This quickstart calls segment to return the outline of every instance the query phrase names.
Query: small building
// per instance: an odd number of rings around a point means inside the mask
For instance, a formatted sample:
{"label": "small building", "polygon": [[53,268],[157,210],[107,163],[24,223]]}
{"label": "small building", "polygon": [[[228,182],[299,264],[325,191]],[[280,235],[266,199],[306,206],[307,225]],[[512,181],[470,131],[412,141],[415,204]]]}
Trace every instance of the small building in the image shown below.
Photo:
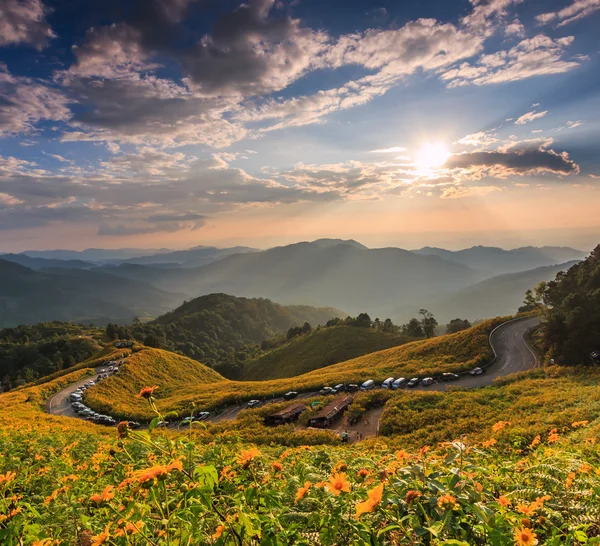
{"label": "small building", "polygon": [[276,413],[266,416],[264,421],[266,425],[272,425],[274,426],[286,424],[291,422],[297,420],[300,415],[308,408],[303,404],[294,404]]}
{"label": "small building", "polygon": [[129,348],[133,347],[133,341],[126,341],[123,340],[115,342],[114,346],[117,348]]}
{"label": "small building", "polygon": [[344,396],[337,397],[320,411],[314,415],[309,419],[308,426],[320,428],[327,428],[344,413],[353,400],[353,396]]}

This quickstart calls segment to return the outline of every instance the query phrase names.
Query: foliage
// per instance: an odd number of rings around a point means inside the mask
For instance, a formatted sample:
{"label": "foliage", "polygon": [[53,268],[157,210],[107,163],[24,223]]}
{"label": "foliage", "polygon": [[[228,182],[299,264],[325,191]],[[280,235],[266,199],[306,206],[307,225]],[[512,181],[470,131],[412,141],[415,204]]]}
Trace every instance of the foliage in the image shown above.
{"label": "foliage", "polygon": [[590,352],[600,349],[600,245],[598,245],[586,260],[575,265],[565,272],[558,273],[555,280],[540,285],[538,291],[546,307],[545,318],[542,328],[544,349],[558,363],[581,364],[590,363]]}
{"label": "foliage", "polygon": [[76,363],[87,359],[97,351],[97,342],[86,335],[82,327],[68,323],[58,322],[50,322],[27,326],[20,326],[13,328],[7,328],[0,330],[0,367],[1,389],[8,390],[32,381],[38,378],[64,369],[73,367]]}
{"label": "foliage", "polygon": [[[57,428],[31,423],[24,426],[3,417],[0,435],[0,542],[5,546],[26,544],[66,546],[72,544],[138,545],[213,544],[217,546],[275,546],[291,544],[328,546],[427,545],[448,546],[534,544],[554,546],[569,544],[599,545],[598,530],[600,478],[595,469],[598,463],[598,447],[585,439],[594,437],[592,427],[584,423],[573,423],[553,441],[550,436],[528,449],[484,443],[448,442],[415,450],[396,449],[381,442],[364,443],[356,447],[327,446],[271,447],[242,443],[198,440],[193,431],[175,435],[156,430],[134,432],[123,425],[109,433],[66,419],[54,418],[68,426]],[[505,436],[511,426],[499,421],[491,433],[493,438]],[[23,396],[23,392],[0,396],[0,405],[6,397]],[[157,410],[151,397],[147,402],[152,410]]]}
{"label": "foliage", "polygon": [[300,336],[293,340],[245,362],[242,371],[241,379],[248,380],[262,380],[295,376],[354,358],[409,342],[411,338],[384,328],[357,328],[342,324],[337,326],[333,326],[317,329],[306,335]]}
{"label": "foliage", "polygon": [[471,327],[471,323],[466,319],[455,318],[451,320],[446,326],[446,333],[448,334],[455,333],[460,331],[465,330]]}

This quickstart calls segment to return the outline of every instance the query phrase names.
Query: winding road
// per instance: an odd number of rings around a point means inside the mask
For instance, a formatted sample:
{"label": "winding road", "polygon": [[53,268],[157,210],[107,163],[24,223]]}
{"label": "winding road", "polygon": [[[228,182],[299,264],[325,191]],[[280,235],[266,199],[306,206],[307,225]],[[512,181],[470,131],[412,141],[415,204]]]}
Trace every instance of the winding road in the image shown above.
{"label": "winding road", "polygon": [[[437,383],[427,387],[418,387],[412,390],[433,390],[442,391],[450,387],[476,388],[490,385],[499,377],[534,368],[539,365],[537,357],[525,340],[526,334],[541,323],[538,317],[515,319],[505,322],[492,331],[490,335],[490,344],[496,357],[494,361],[485,371],[482,375],[474,376],[467,374],[462,375],[459,380],[448,383]],[[90,380],[90,375],[57,393],[46,402],[46,411],[52,414],[79,418],[72,408],[68,399],[69,395],[78,388]],[[213,422],[235,419],[240,411],[246,408],[246,403],[228,408],[224,413],[212,416],[209,420]],[[317,392],[301,393],[298,398],[305,398],[317,395]],[[281,402],[284,398],[278,397],[263,403]],[[98,373],[100,367],[95,370]]]}

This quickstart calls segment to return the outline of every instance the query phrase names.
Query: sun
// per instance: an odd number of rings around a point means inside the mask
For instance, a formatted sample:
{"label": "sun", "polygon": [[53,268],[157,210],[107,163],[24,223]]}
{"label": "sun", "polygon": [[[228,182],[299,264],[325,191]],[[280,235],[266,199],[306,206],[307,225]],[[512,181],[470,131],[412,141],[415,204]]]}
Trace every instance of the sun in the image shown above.
{"label": "sun", "polygon": [[422,146],[415,156],[415,162],[418,168],[425,171],[434,169],[443,165],[451,155],[446,145],[440,142],[428,142]]}

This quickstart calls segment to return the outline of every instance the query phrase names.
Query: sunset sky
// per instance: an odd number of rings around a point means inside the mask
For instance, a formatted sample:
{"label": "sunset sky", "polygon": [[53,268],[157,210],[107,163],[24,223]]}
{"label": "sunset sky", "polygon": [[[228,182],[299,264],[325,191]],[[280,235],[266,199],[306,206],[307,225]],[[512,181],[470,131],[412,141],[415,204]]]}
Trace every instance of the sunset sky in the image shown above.
{"label": "sunset sky", "polygon": [[551,244],[590,249],[600,238],[600,0],[290,0],[250,0],[246,3],[218,0],[0,0],[0,251],[98,247],[184,248],[201,245],[264,247],[323,237],[355,238],[368,245],[412,248],[429,245],[457,248],[480,244],[508,247]]}

